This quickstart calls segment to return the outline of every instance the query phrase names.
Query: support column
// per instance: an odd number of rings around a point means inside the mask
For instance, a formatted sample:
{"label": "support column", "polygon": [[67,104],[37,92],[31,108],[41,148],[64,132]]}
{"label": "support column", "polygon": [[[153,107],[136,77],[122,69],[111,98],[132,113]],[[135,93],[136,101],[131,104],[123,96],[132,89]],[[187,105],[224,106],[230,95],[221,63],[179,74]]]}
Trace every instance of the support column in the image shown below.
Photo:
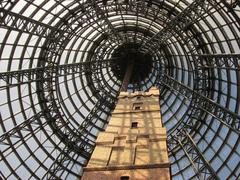
{"label": "support column", "polygon": [[151,88],[150,92],[134,92],[136,93],[121,92],[118,98],[118,102],[107,128],[104,132],[99,133],[95,149],[88,164],[84,169],[83,180],[90,180],[94,179],[103,180],[132,180],[137,179],[148,180],[166,180],[170,179],[170,167],[167,150],[166,139],[166,129],[162,127],[159,102],[159,90],[156,88]]}
{"label": "support column", "polygon": [[131,79],[133,68],[133,64],[134,64],[131,60],[128,64],[126,72],[124,76],[123,83],[122,84],[121,91],[127,91],[128,85]]}

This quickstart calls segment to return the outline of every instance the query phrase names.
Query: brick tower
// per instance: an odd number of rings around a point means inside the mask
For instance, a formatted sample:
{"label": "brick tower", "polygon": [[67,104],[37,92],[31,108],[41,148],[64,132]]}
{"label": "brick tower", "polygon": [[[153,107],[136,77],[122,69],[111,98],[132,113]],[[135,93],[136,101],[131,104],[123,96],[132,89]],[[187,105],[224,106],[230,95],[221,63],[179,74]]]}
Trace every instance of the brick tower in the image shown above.
{"label": "brick tower", "polygon": [[83,180],[141,180],[166,180],[170,179],[170,165],[168,160],[168,156],[166,142],[166,129],[162,127],[159,102],[159,90],[156,88],[151,88],[149,92],[139,92],[133,93],[121,92],[118,101],[117,105],[113,113],[106,131],[100,133],[96,143],[96,147],[88,164],[84,169]]}

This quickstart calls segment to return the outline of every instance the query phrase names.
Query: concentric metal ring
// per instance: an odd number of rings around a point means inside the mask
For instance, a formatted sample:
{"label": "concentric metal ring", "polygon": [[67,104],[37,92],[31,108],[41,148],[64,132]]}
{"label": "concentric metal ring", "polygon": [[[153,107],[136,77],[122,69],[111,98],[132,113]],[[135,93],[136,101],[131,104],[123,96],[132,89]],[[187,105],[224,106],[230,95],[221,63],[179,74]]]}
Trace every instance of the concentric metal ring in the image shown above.
{"label": "concentric metal ring", "polygon": [[168,132],[168,145],[172,179],[205,179],[209,178],[232,179],[238,179],[240,172],[240,147],[239,143],[240,121],[240,71],[240,43],[239,39],[240,19],[240,13],[239,2],[234,0],[173,0],[103,0],[99,1],[85,0],[45,0],[41,1],[31,0],[1,0],[0,5],[0,107],[1,114],[0,147],[1,152],[0,175],[3,179],[29,178],[34,179],[70,179],[81,176],[82,168],[87,162],[94,147],[98,132],[106,127],[122,83],[113,71],[112,65],[115,60],[113,56],[115,50],[124,44],[129,43],[140,45],[139,52],[149,53],[152,58],[151,70],[145,78],[128,86],[129,91],[146,90],[156,85],[161,90],[160,101],[162,120]]}

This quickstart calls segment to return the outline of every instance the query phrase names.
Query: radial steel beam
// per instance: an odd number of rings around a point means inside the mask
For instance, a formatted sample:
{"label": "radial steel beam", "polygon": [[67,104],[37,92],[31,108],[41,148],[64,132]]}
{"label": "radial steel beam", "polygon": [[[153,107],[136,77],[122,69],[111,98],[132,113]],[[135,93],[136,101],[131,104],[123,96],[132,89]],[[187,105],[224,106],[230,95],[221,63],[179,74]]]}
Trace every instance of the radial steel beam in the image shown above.
{"label": "radial steel beam", "polygon": [[[68,64],[64,64],[56,66],[37,67],[37,68],[22,70],[13,71],[5,72],[0,73],[0,80],[1,83],[0,88],[13,87],[17,85],[25,84],[28,83],[42,81],[47,80],[47,78],[49,78],[53,79],[62,76],[64,76],[76,74],[81,74],[89,72],[93,72],[99,68],[107,68],[108,67],[110,62],[111,62],[111,59],[107,59],[109,60],[98,61],[84,62]],[[1,81],[3,81],[7,84],[1,85],[3,84]],[[37,78],[40,74],[41,78]],[[97,66],[100,64],[102,65],[99,67]]]}
{"label": "radial steel beam", "polygon": [[[102,106],[104,105],[110,109],[113,109],[112,104],[108,101],[111,100],[105,96],[109,96],[108,95],[102,96],[102,98],[98,100],[98,105],[94,112],[95,114],[89,114],[89,116],[85,119],[82,121],[87,121],[88,123],[78,129],[77,128],[73,128],[71,125],[66,122],[64,114],[62,114],[60,105],[55,99],[54,91],[56,91],[55,86],[52,86],[52,84],[48,82],[46,82],[39,84],[38,82],[37,87],[37,88],[39,92],[38,96],[39,96],[40,105],[42,108],[44,112],[44,117],[46,118],[49,125],[52,129],[53,131],[61,140],[63,142],[71,148],[74,152],[82,154],[85,158],[89,158],[94,146],[94,142],[89,140],[83,136],[87,132],[89,133],[86,135],[90,135],[90,131],[85,131],[83,135],[82,132],[83,134],[83,129],[84,127],[88,127],[93,120],[97,118],[99,118],[98,112],[102,111],[102,109],[98,106]],[[108,122],[104,122],[105,124]],[[102,121],[101,119],[98,120]],[[51,87],[48,86],[50,85]]]}
{"label": "radial steel beam", "polygon": [[12,30],[23,32],[42,37],[48,38],[48,40],[54,41],[60,37],[63,39],[73,35],[78,36],[72,26],[73,24],[77,27],[87,23],[89,22],[90,24],[90,19],[85,17],[79,17],[75,14],[69,14],[69,15],[66,20],[62,19],[56,26],[52,26],[33,19],[11,11],[3,8],[0,8],[0,27],[2,28],[6,28]]}
{"label": "radial steel beam", "polygon": [[197,68],[199,67],[207,69],[212,68],[227,68],[235,70],[239,70],[240,66],[240,54],[201,54],[199,55],[169,55],[169,58],[185,58],[191,60],[189,61],[196,64],[193,64],[197,66]]}
{"label": "radial steel beam", "polygon": [[[0,136],[0,144],[4,145],[5,148],[13,146],[12,142],[17,142],[23,138],[20,132],[24,131],[25,137],[27,131],[29,136],[33,132],[32,126],[34,126],[34,132],[36,132],[36,129],[43,128],[41,127],[45,126],[47,122],[52,128],[53,133],[57,135],[60,138],[61,142],[64,142],[66,146],[60,152],[58,157],[57,157],[46,175],[51,177],[55,177],[56,172],[63,171],[67,171],[70,173],[79,176],[73,173],[68,167],[65,167],[63,163],[70,162],[74,164],[80,164],[81,167],[85,163],[77,162],[73,157],[69,156],[71,153],[75,153],[80,154],[86,159],[90,158],[91,152],[94,147],[94,143],[90,141],[87,137],[90,133],[84,128],[88,128],[94,124],[94,119],[98,118],[97,114],[101,112],[103,104],[109,106],[106,104],[110,101],[108,97],[103,97],[103,99],[99,100],[96,105],[83,122],[79,127],[74,133],[67,130],[62,130],[67,126],[57,119],[61,117],[55,115],[54,117],[44,120],[41,119],[45,117],[47,112],[43,111],[36,114],[22,123],[16,126],[12,129],[6,132]],[[55,107],[48,107],[49,111],[53,112]],[[114,102],[112,102],[112,106],[114,106]]]}
{"label": "radial steel beam", "polygon": [[[117,99],[111,99],[110,97],[106,96],[105,96],[97,102],[91,110],[88,115],[83,122],[77,129],[78,129],[78,133],[82,134],[86,134],[88,133],[87,129],[92,126],[92,127],[96,125],[94,123],[94,119],[98,118],[97,117],[97,114],[103,111],[102,106],[105,105],[111,109],[113,109],[115,106],[115,100]],[[105,120],[104,123],[107,124],[108,122],[109,121]],[[101,131],[105,130],[102,127]],[[111,115],[110,113],[107,115]],[[93,138],[97,138],[96,136]]]}
{"label": "radial steel beam", "polygon": [[[78,72],[81,73],[85,71],[85,73],[90,73],[85,76],[89,76],[93,73],[99,68],[108,67],[109,59],[104,61],[96,61],[81,63],[77,63],[73,65],[62,65],[56,66],[56,70],[53,65],[44,70],[45,77],[43,78],[43,82],[37,82],[37,87],[38,95],[41,107],[44,112],[44,117],[49,121],[47,121],[49,125],[53,131],[58,137],[66,146],[60,153],[57,158],[52,165],[46,175],[51,177],[58,172],[62,173],[64,171],[71,173],[71,169],[69,169],[62,163],[71,163],[73,160],[68,157],[64,157],[66,152],[72,152],[80,155],[87,160],[90,156],[94,148],[94,141],[89,139],[90,135],[92,138],[90,139],[97,138],[92,136],[91,128],[96,127],[95,123],[100,121],[104,124],[107,124],[107,121],[103,120],[100,116],[104,106],[109,109],[113,109],[114,104],[115,100],[110,97],[109,94],[103,94],[96,104],[95,107],[83,121],[84,123],[77,128],[73,128],[72,125],[67,123],[65,119],[66,118],[62,112],[60,103],[55,99],[56,94],[54,93],[58,91],[58,86],[57,82],[53,81],[52,76],[56,75],[57,78],[60,75],[74,74]],[[36,76],[37,79],[44,76],[38,73]],[[46,79],[52,79],[52,81],[44,80]]]}
{"label": "radial steel beam", "polygon": [[181,94],[188,99],[193,101],[192,103],[200,109],[207,113],[218,120],[226,126],[239,134],[240,132],[240,115],[237,114],[224,107],[205,96],[187,86],[180,82],[165,74],[162,82],[160,83],[165,86],[169,88],[174,91],[176,91]]}
{"label": "radial steel beam", "polygon": [[240,1],[238,0],[237,0],[233,3],[229,2],[229,0],[221,0],[221,1],[224,5],[225,6],[227,7],[229,12],[231,13],[238,23],[238,29],[240,29],[240,24],[239,26],[240,22],[240,18],[238,14],[236,13],[239,12],[234,10],[234,9],[237,5],[240,6]]}
{"label": "radial steel beam", "polygon": [[0,8],[5,8],[5,9],[15,5],[18,1],[19,0],[1,0],[0,3]]}
{"label": "radial steel beam", "polygon": [[184,33],[189,26],[193,24],[196,20],[203,16],[206,12],[212,8],[212,4],[216,6],[219,0],[213,0],[209,1],[205,0],[195,0],[187,7],[180,13],[170,21],[167,23],[165,27],[152,37],[142,44],[141,48],[146,50],[146,47],[151,47],[154,45],[153,44],[158,46],[158,47],[167,42],[172,36],[176,34],[181,35],[181,38],[187,40],[188,38],[189,37],[184,37]]}
{"label": "radial steel beam", "polygon": [[[240,69],[240,54],[202,54],[200,55],[172,55],[168,56],[168,58],[177,59],[185,59],[190,62],[191,62],[194,68],[194,70],[193,68],[195,78],[194,84],[194,88],[202,93],[205,93],[205,96],[208,92],[208,88],[211,88],[211,86],[214,86],[210,80],[209,79],[211,71],[207,70],[220,69],[233,70],[238,72]],[[207,88],[206,85],[210,85]]]}
{"label": "radial steel beam", "polygon": [[193,60],[197,61],[200,67],[207,69],[212,68],[223,68],[235,70],[239,70],[240,68],[240,54],[211,54],[213,55],[207,54],[202,54],[204,55],[193,56]]}
{"label": "radial steel beam", "polygon": [[168,150],[172,150],[171,147],[172,146],[180,146],[183,150],[189,160],[190,164],[191,163],[194,170],[197,176],[202,180],[207,179],[211,179],[218,180],[220,179],[217,175],[215,171],[212,167],[210,163],[208,162],[204,156],[204,155],[200,150],[197,145],[194,141],[190,134],[184,129],[180,130],[176,136],[171,135],[171,142],[168,143],[170,149]]}
{"label": "radial steel beam", "polygon": [[107,30],[106,28],[107,32],[109,30],[108,34],[112,34],[114,35],[116,39],[112,39],[110,40],[114,42],[115,44],[116,42],[116,41],[120,44],[122,40],[122,38],[118,32],[116,30],[107,16],[104,11],[103,11],[95,0],[88,0],[89,4],[90,2],[91,4],[94,8],[94,10],[96,14],[100,19],[104,20],[104,21],[107,26]]}
{"label": "radial steel beam", "polygon": [[[106,99],[99,100],[95,107],[89,114],[77,130],[69,130],[63,120],[61,120],[61,114],[56,113],[56,109],[61,109],[56,104],[52,104],[53,100],[43,97],[39,100],[41,104],[45,102],[48,106],[43,110],[30,118],[25,120],[24,122],[16,126],[12,129],[4,133],[0,138],[2,144],[7,145],[12,145],[8,144],[8,140],[13,138],[17,139],[21,139],[19,132],[23,131],[27,131],[32,132],[31,126],[42,128],[43,124],[39,122],[41,122],[40,118],[46,119],[45,123],[47,122],[52,128],[53,132],[60,138],[60,140],[66,144],[65,150],[60,153],[64,153],[66,151],[72,152],[79,153],[85,158],[89,158],[93,148],[94,148],[94,143],[90,143],[86,137],[89,135],[89,131],[85,129],[95,125],[94,120],[98,118],[98,114],[104,109],[100,108],[104,105],[112,109],[114,105],[114,101],[112,104],[107,104],[112,101],[110,97],[106,97]],[[24,80],[24,77],[36,79],[39,77],[43,77],[45,78],[40,78],[43,84],[48,84],[48,78],[54,78],[55,74],[57,76],[61,75],[63,76],[71,74],[80,73],[90,71],[94,71],[94,69],[87,69],[90,67],[97,68],[98,63],[101,63],[101,68],[106,67],[110,60],[106,60],[102,62],[89,62],[69,64],[62,65],[51,67],[38,68],[11,72],[1,73],[1,79],[5,80],[9,77]],[[52,167],[57,169],[66,168],[62,164],[60,165],[57,158],[55,165],[54,163]],[[65,158],[65,161],[72,161],[74,160],[64,154]],[[47,86],[44,91],[48,91]],[[53,168],[50,172],[55,171]],[[53,75],[49,72],[53,71]],[[63,156],[59,155],[59,159]],[[108,122],[103,122],[106,124]]]}
{"label": "radial steel beam", "polygon": [[74,36],[78,36],[76,33],[76,29],[80,26],[89,22],[90,24],[90,19],[85,17],[76,17],[75,13],[67,15],[66,19],[62,19],[56,26],[52,26],[22,15],[13,12],[9,10],[3,9],[5,8],[0,8],[0,27],[8,29],[27,33],[33,35],[37,35],[37,36],[46,38],[45,44],[43,45],[41,55],[39,59],[43,63],[47,63],[52,66],[57,64],[53,64],[55,59],[60,56],[60,55],[63,50],[63,48],[70,39]]}
{"label": "radial steel beam", "polygon": [[[51,179],[56,173],[65,171],[67,169],[64,165],[66,162],[71,161],[65,154],[71,153],[73,151],[69,148],[76,145],[78,145],[79,148],[84,149],[82,153],[86,153],[85,150],[86,146],[83,141],[82,138],[85,138],[87,142],[88,140],[87,136],[89,136],[89,130],[86,130],[89,128],[94,125],[94,119],[98,118],[97,115],[98,113],[102,112],[102,106],[105,105],[110,102],[112,103],[110,106],[114,107],[115,103],[115,101],[113,101],[106,96],[105,96],[97,102],[93,109],[91,110],[89,114],[83,122],[76,130],[77,131],[73,134],[68,133],[68,139],[67,146],[60,152],[58,156],[53,163],[46,174],[47,179]],[[86,155],[88,156],[84,156],[87,160],[90,158],[90,154]],[[71,145],[70,142],[73,141],[73,139],[75,143]],[[95,146],[93,145],[90,152],[94,149]],[[59,127],[59,123],[55,123],[58,125]],[[80,139],[79,135],[82,135]],[[89,152],[89,149],[86,151]]]}
{"label": "radial steel beam", "polygon": [[[44,113],[42,112],[40,112],[36,114],[28,119],[27,119],[23,122],[17,125],[11,129],[6,132],[3,133],[0,137],[0,144],[8,145],[12,145],[7,141],[11,138],[20,138],[22,137],[18,135],[18,132],[22,130],[27,131],[31,131],[31,129],[29,128],[31,124],[38,125],[38,126],[42,125],[40,120],[43,116]],[[1,122],[2,124],[3,122],[0,118]]]}
{"label": "radial steel beam", "polygon": [[0,8],[0,26],[1,28],[5,28],[17,31],[19,31],[32,34],[32,35],[36,35],[47,38],[52,33],[65,35],[63,34],[67,33],[57,28],[33,19],[7,10]]}
{"label": "radial steel beam", "polygon": [[57,179],[62,176],[58,174],[61,173],[67,172],[72,175],[76,177],[79,177],[79,174],[74,173],[70,168],[69,170],[67,165],[69,165],[71,163],[77,163],[74,159],[70,157],[71,153],[71,149],[68,148],[68,146],[65,146],[58,155],[48,170],[43,177],[43,179]]}

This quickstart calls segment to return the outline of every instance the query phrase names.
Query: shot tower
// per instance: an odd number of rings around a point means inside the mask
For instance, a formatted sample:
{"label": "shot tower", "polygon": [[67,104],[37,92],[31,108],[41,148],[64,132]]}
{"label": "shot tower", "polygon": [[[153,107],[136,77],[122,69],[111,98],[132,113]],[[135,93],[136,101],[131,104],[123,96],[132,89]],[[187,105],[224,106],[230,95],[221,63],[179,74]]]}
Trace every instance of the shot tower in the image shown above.
{"label": "shot tower", "polygon": [[159,102],[159,89],[155,88],[151,88],[149,92],[134,92],[136,93],[121,92],[118,98],[118,102],[116,107],[112,114],[109,124],[105,131],[100,133],[96,143],[96,147],[88,164],[84,171],[83,178],[84,180],[97,179],[115,179],[125,180],[130,179],[138,179],[165,180],[170,179],[170,174],[168,156],[166,142],[166,129],[162,127]]}

